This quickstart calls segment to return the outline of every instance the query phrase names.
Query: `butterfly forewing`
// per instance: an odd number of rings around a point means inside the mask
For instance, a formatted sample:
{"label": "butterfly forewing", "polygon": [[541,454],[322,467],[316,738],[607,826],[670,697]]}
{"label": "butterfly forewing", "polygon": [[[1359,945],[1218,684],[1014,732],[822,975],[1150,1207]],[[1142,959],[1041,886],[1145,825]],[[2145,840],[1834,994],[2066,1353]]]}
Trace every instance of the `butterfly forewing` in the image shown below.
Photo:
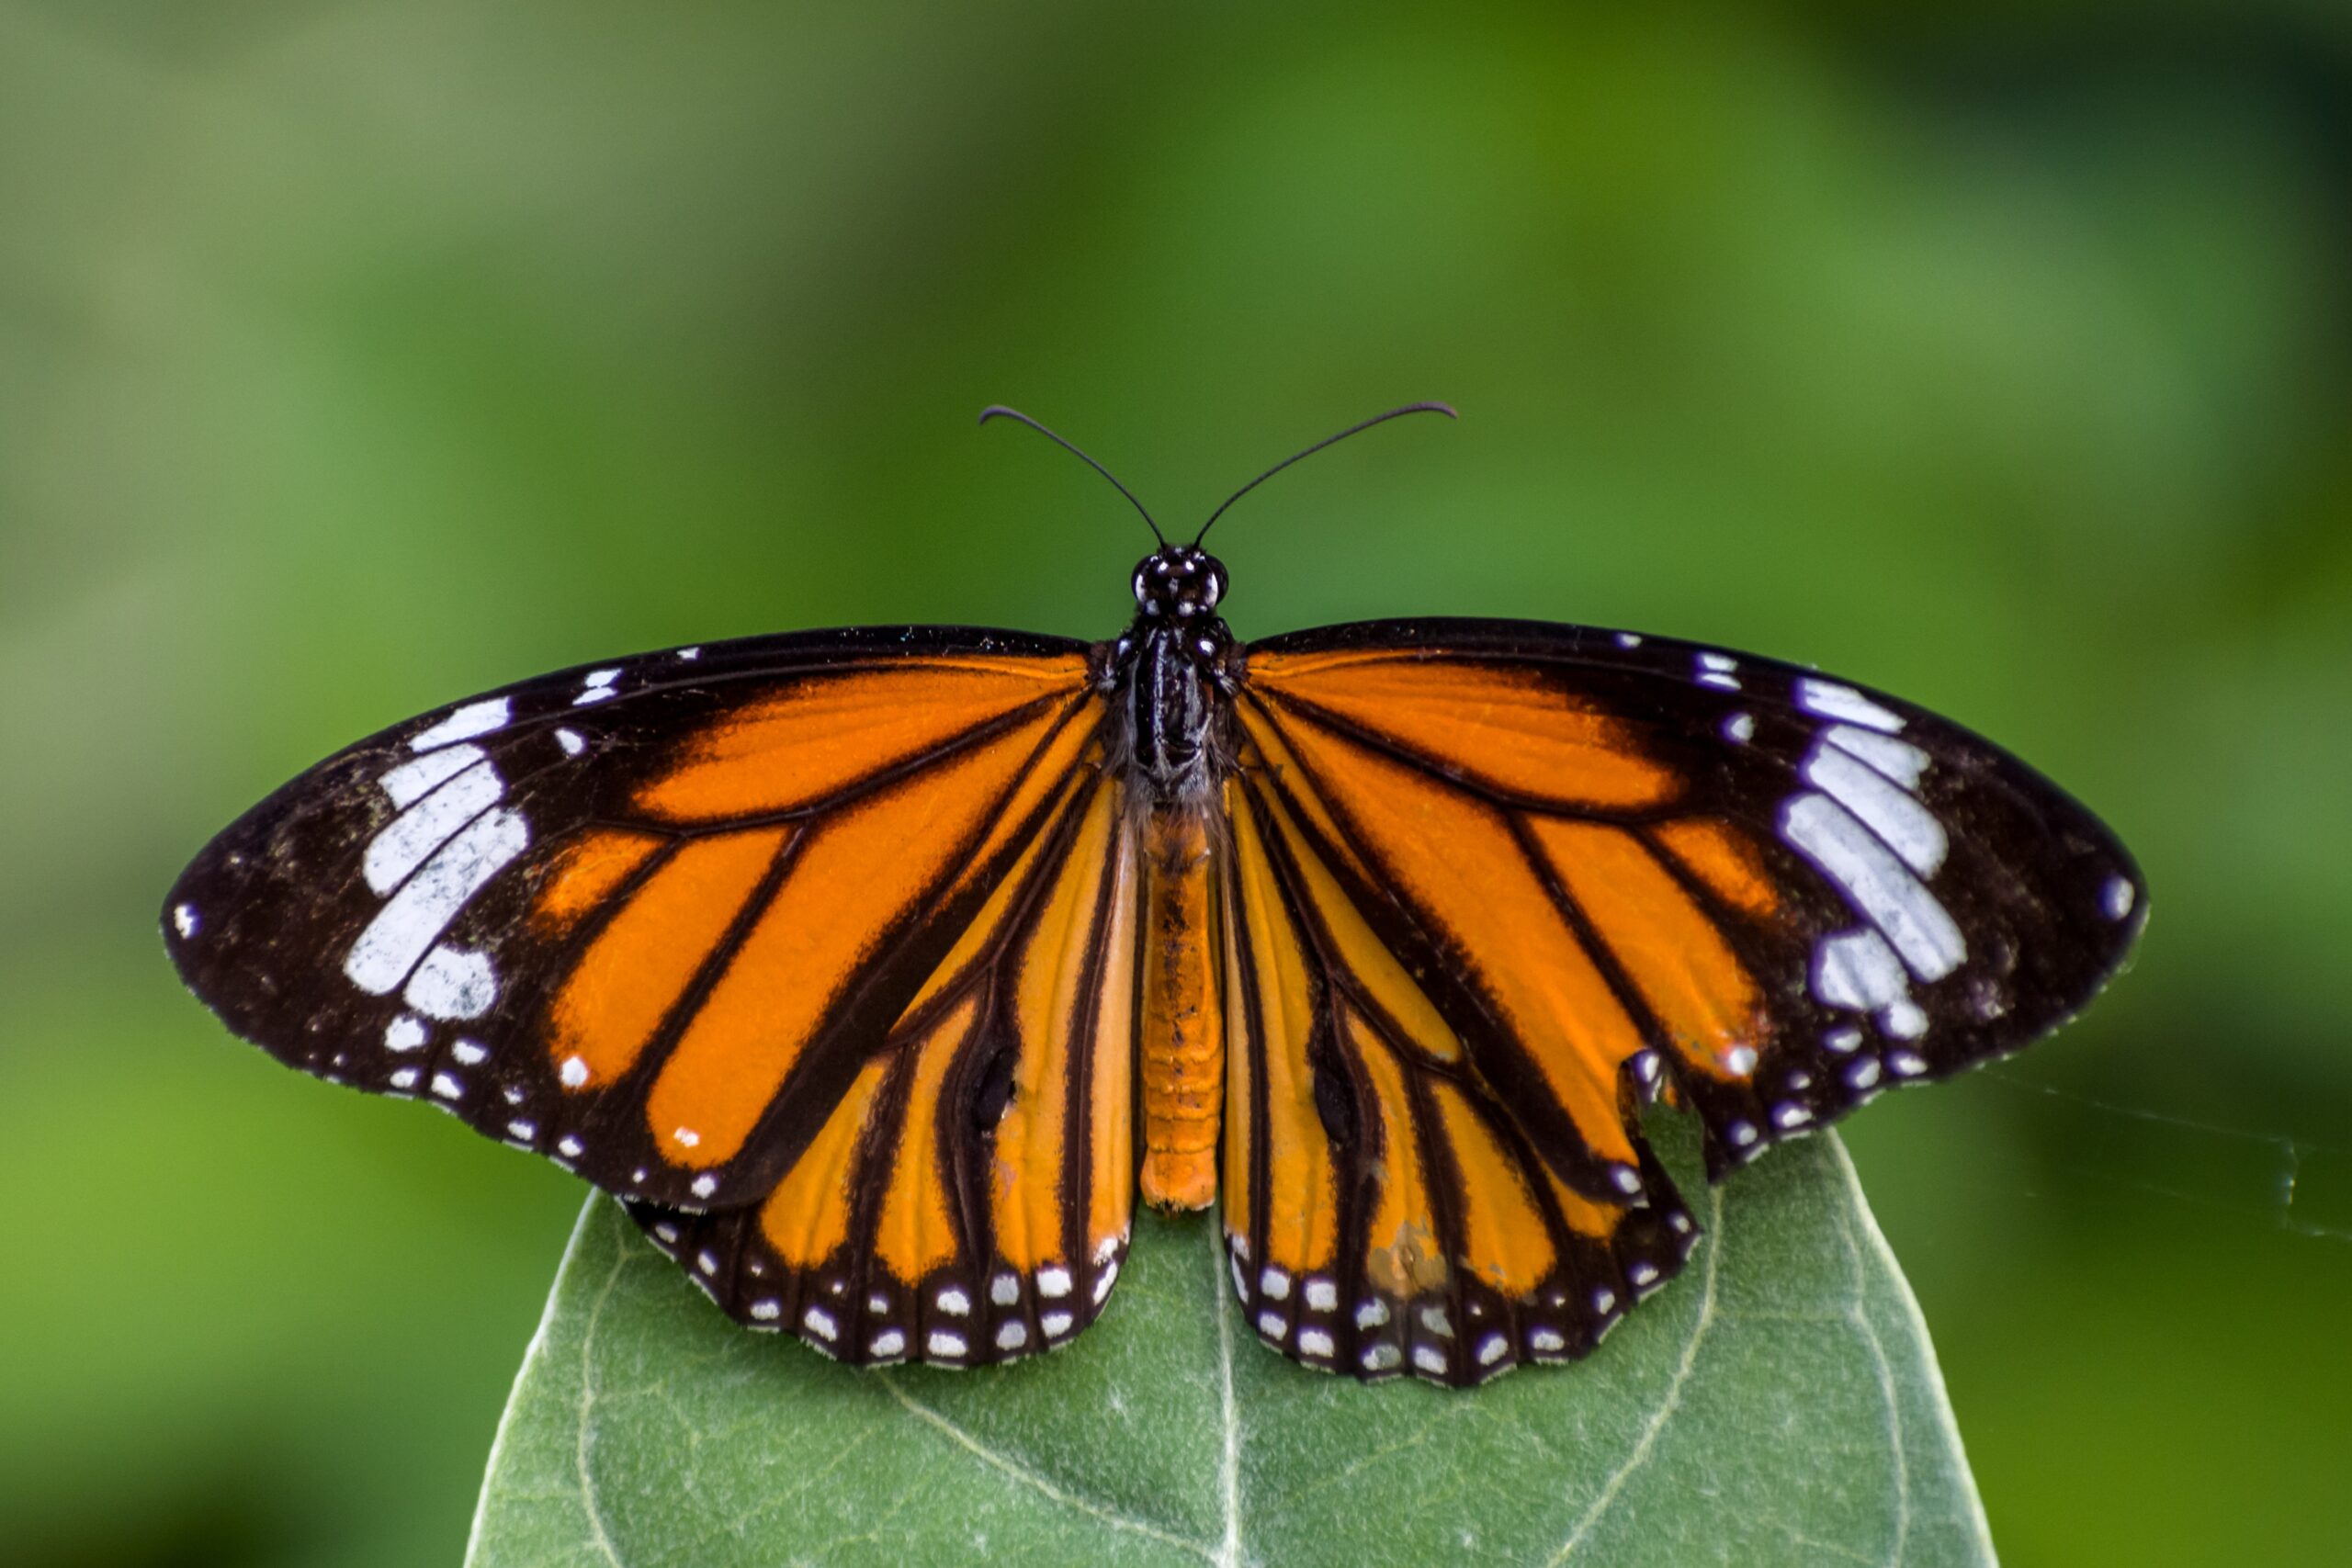
{"label": "butterfly forewing", "polygon": [[548,1155],[615,1192],[683,1208],[729,1207],[763,1200],[851,1089],[870,1053],[1066,798],[1082,754],[1100,754],[1102,713],[1080,644],[991,633],[914,629],[800,635],[658,653],[529,682],[384,732],[308,772],[223,833],[188,867],[165,908],[166,941],[189,984],[235,1030],[297,1067],[380,1092],[425,1097],[490,1134]]}

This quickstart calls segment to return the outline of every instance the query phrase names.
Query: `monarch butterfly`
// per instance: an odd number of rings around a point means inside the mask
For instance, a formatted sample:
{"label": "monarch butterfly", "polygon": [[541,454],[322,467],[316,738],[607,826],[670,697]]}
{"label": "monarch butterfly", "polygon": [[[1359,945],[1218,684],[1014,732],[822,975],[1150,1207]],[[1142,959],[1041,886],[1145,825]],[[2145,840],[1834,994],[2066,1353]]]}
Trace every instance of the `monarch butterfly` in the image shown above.
{"label": "monarch butterfly", "polygon": [[990,1364],[1068,1344],[1102,1311],[1125,1255],[1135,1203],[1220,1212],[1238,1302],[1261,1339],[1310,1368],[1468,1386],[1520,1363],[1575,1359],[1683,1263],[1696,1227],[1639,1131],[1639,1107],[1662,1097],[1698,1114],[1711,1179],[1902,1082],[1940,1077],[2030,1043],[2082,1007],[2126,957],[2147,911],[2140,872],[2102,823],[2026,765],[1957,726],[1883,694],[1770,660],[1624,632],[1510,621],[1413,620],[1337,626],[1241,644],[1219,616],[1226,567],[1153,525],[1129,628],[1112,642],[919,626],[799,633],[661,651],[530,680],[382,731],[302,773],[210,842],[168,896],[164,937],[184,978],[232,1029],[295,1067],[376,1093],[420,1098],[604,1188],[733,1317],[851,1363]]}

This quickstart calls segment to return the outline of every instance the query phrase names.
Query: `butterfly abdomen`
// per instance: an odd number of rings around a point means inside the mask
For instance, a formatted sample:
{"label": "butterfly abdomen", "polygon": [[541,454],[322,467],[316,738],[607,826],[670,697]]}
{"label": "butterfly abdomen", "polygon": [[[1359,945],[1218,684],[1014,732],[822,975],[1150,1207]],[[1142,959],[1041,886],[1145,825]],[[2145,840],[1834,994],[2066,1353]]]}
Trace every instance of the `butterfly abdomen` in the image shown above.
{"label": "butterfly abdomen", "polygon": [[1219,949],[1213,905],[1214,864],[1208,818],[1202,810],[1179,806],[1155,807],[1144,826],[1146,922],[1142,985],[1141,1052],[1146,1145],[1139,1182],[1144,1200],[1163,1209],[1195,1210],[1209,1206],[1216,1192],[1216,1160],[1225,1084],[1224,1010],[1211,956]]}

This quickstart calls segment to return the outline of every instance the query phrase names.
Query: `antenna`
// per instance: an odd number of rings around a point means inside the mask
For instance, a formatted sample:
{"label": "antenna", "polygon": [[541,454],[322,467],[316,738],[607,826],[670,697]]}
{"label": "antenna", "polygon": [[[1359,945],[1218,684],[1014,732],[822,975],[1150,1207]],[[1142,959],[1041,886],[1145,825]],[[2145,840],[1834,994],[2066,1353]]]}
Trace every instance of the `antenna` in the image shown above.
{"label": "antenna", "polygon": [[1104,467],[1079,447],[1036,420],[1018,411],[1003,405],[990,405],[980,412],[978,423],[983,425],[997,417],[1010,418],[1035,430],[1066,449],[1096,470],[1126,498],[1147,523],[1160,546],[1166,547],[1168,541],[1148,511],[1130,491]]}
{"label": "antenna", "polygon": [[1451,406],[1439,401],[1421,401],[1390,410],[1358,423],[1314,444],[1274,465],[1238,490],[1222,503],[1203,525],[1193,543],[1196,548],[1216,521],[1237,501],[1268,479],[1303,458],[1350,436],[1388,421],[1406,415],[1421,412],[1442,413],[1450,419],[1458,419],[1458,412]]}

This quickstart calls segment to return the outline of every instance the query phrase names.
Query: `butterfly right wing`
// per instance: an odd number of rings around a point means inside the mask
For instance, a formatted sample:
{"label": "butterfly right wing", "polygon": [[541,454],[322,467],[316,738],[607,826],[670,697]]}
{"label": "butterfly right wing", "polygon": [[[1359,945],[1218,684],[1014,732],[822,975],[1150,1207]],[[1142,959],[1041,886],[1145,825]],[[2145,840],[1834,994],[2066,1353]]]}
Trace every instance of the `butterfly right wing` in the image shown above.
{"label": "butterfly right wing", "polygon": [[1231,828],[1225,887],[1228,1066],[1223,1216],[1237,1295],[1261,1339],[1308,1366],[1374,1380],[1407,1372],[1454,1387],[1476,1383],[1525,1359],[1558,1360],[1584,1355],[1634,1301],[1678,1271],[1697,1236],[1693,1223],[1638,1135],[1628,1145],[1653,1205],[1589,1199],[1561,1181],[1473,1065],[1463,1043],[1392,948],[1373,930],[1255,751],[1249,750],[1227,794]]}

